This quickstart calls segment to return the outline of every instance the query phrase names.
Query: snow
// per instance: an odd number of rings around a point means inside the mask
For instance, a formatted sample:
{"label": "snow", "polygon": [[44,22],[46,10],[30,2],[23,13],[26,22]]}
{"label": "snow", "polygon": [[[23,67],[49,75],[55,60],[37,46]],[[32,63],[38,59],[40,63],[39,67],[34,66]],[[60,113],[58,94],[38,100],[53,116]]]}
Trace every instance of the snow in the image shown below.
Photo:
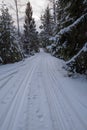
{"label": "snow", "polygon": [[68,64],[71,62],[74,62],[77,57],[83,52],[87,52],[87,43],[85,43],[85,44],[81,50],[73,57],[68,61],[65,63]]}
{"label": "snow", "polygon": [[85,44],[81,51],[87,52],[87,43],[85,43]]}
{"label": "snow", "polygon": [[53,56],[55,53],[55,51],[52,52],[53,48],[57,47],[56,46],[56,44],[53,44],[49,45],[46,47],[47,51],[48,52],[52,54]]}
{"label": "snow", "polygon": [[50,41],[56,41],[56,36],[54,37],[49,38]]}
{"label": "snow", "polygon": [[46,48],[46,49],[51,50],[52,46],[50,45],[49,44]]}
{"label": "snow", "polygon": [[61,29],[61,31],[59,33],[60,35],[66,33],[70,31],[72,31],[73,27],[77,26],[79,23],[83,21],[83,18],[87,18],[87,13],[83,15],[79,18],[71,25],[63,29]]}
{"label": "snow", "polygon": [[61,68],[64,64],[64,62],[44,52],[43,49],[40,49],[40,53],[36,55],[18,63],[5,65],[1,65],[0,68],[0,130],[87,130],[87,80],[84,78],[71,78],[67,77],[67,72]]}

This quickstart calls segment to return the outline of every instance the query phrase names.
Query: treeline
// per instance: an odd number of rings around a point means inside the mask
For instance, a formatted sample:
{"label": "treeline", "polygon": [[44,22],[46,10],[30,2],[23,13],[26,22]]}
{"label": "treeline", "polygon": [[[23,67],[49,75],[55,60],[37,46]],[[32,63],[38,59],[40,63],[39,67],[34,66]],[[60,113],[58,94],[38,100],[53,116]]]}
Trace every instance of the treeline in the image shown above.
{"label": "treeline", "polygon": [[32,8],[30,2],[28,2],[26,6],[25,15],[24,29],[23,33],[18,33],[18,31],[16,27],[14,26],[14,22],[12,18],[12,17],[9,12],[10,12],[10,11],[7,6],[3,3],[1,8],[0,19],[0,63],[3,64],[12,63],[22,60],[24,57],[34,54],[34,53],[39,51],[38,46],[39,42],[38,37],[38,31],[37,33],[36,28],[35,19],[34,21],[32,14],[33,16],[33,13]]}
{"label": "treeline", "polygon": [[42,41],[43,46],[47,48],[47,50],[51,52],[53,55],[66,61],[66,69],[74,73],[76,72],[79,73],[84,74],[82,73],[87,74],[87,1],[85,0],[50,0],[50,4],[47,7],[44,13],[41,17],[42,24],[40,27],[42,30],[40,34],[40,38],[41,38],[43,42]]}

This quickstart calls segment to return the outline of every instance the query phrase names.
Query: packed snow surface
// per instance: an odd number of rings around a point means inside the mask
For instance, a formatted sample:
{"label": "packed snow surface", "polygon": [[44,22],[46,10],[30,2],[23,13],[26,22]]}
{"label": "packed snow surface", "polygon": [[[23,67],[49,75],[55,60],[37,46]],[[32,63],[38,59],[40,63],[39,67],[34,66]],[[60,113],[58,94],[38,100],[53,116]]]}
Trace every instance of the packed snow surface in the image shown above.
{"label": "packed snow surface", "polygon": [[63,61],[60,60],[46,53],[41,49],[41,52],[30,58],[24,61],[18,63],[6,65],[1,65],[0,68],[0,130],[87,130],[87,80],[83,78],[71,78],[67,77],[66,72],[62,69]]}

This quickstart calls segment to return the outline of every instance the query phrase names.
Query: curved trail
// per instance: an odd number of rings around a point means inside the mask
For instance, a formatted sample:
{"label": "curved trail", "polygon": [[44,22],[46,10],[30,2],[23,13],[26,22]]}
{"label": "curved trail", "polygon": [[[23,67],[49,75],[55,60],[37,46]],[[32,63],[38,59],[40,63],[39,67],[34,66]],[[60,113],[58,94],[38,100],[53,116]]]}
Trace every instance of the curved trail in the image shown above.
{"label": "curved trail", "polygon": [[[85,93],[87,93],[86,85],[79,86],[79,82],[73,82],[73,80],[63,76],[62,65],[61,61],[42,51],[38,54],[37,54],[31,58],[28,59],[23,62],[17,63],[13,65],[1,66],[0,71],[2,67],[2,69],[0,77],[0,130],[87,130],[87,106],[87,101],[87,97]],[[85,91],[80,91],[83,90]]]}

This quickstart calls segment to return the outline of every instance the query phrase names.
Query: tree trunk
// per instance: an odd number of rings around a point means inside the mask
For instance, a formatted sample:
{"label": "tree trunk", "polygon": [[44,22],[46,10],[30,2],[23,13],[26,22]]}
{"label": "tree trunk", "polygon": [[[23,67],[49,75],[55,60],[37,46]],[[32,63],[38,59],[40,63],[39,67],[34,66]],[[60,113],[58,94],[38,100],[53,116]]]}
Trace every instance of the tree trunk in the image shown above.
{"label": "tree trunk", "polygon": [[16,8],[16,12],[17,22],[18,31],[18,35],[20,35],[20,31],[19,24],[19,18],[18,11],[18,7],[17,0],[14,0]]}

